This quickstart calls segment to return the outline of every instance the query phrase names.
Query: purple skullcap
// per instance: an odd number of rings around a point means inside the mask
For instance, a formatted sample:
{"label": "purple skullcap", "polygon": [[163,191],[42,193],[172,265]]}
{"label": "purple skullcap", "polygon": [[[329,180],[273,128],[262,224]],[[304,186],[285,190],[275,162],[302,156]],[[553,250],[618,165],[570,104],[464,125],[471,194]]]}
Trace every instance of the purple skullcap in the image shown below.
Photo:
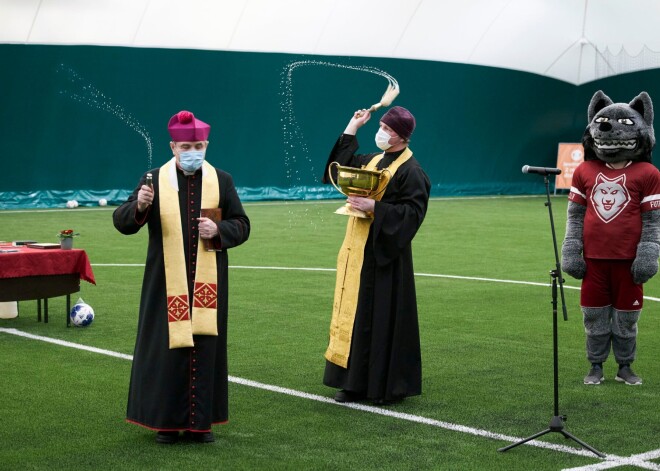
{"label": "purple skullcap", "polygon": [[415,129],[416,123],[414,116],[405,108],[398,106],[394,106],[387,111],[383,116],[380,121],[387,125],[401,137],[407,140],[409,139]]}
{"label": "purple skullcap", "polygon": [[210,126],[194,116],[192,112],[186,111],[181,111],[170,118],[168,125],[168,131],[173,141],[178,142],[186,142],[207,141],[210,130]]}

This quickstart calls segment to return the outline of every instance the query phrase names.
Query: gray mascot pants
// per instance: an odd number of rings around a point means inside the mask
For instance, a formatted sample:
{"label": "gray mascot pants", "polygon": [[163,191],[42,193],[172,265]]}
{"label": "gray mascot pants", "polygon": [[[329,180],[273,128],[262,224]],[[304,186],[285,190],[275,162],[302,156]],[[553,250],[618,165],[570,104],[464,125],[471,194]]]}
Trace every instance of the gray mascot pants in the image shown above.
{"label": "gray mascot pants", "polygon": [[610,306],[599,308],[592,308],[582,307],[583,316],[586,335],[586,347],[588,360],[593,363],[604,363],[608,357],[611,348],[618,364],[629,364],[635,360],[636,354],[637,323],[642,311],[620,311]]}

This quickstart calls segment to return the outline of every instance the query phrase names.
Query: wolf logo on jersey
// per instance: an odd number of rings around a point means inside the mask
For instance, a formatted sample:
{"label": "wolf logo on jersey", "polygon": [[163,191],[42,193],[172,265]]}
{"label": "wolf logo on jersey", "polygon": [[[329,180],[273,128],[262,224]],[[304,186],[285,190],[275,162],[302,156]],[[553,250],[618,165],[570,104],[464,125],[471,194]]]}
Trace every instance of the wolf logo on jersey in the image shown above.
{"label": "wolf logo on jersey", "polygon": [[630,195],[625,185],[626,175],[622,175],[614,179],[610,179],[599,173],[592,191],[591,198],[592,203],[598,215],[603,222],[608,223],[615,219],[623,210],[630,201]]}

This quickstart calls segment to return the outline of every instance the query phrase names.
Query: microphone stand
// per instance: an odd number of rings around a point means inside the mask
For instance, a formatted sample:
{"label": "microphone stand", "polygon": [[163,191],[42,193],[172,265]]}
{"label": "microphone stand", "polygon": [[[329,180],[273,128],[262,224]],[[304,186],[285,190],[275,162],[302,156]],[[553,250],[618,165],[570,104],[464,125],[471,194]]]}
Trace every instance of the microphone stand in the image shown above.
{"label": "microphone stand", "polygon": [[567,312],[564,294],[563,281],[560,264],[550,197],[548,175],[544,174],[544,180],[545,184],[547,201],[544,205],[548,207],[556,264],[555,268],[549,272],[552,278],[553,335],[554,385],[554,414],[551,420],[548,428],[526,438],[497,450],[503,452],[537,438],[551,432],[561,433],[565,438],[573,440],[585,448],[602,458],[606,457],[605,455],[565,430],[564,423],[566,417],[559,414],[558,365],[558,335],[557,308],[558,304],[557,293],[558,284],[561,296],[563,315],[564,320],[567,321]]}

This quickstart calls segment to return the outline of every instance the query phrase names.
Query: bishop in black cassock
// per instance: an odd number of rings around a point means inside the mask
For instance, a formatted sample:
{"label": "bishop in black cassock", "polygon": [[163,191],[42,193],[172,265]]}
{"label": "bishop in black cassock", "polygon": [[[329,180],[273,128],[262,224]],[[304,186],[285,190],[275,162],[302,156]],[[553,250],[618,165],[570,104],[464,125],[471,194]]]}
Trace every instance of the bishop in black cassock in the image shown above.
{"label": "bishop in black cassock", "polygon": [[[208,164],[205,159],[209,126],[188,112],[181,112],[171,118],[168,128],[172,137],[171,146],[175,157],[161,168],[154,169],[144,175],[130,197],[113,214],[114,226],[123,234],[136,234],[144,225],[148,225],[149,239],[139,312],[138,328],[128,398],[127,421],[158,431],[156,439],[161,443],[172,443],[178,440],[180,430],[196,441],[212,442],[211,425],[228,421],[227,319],[228,309],[228,250],[248,240],[250,223],[237,194],[231,175]],[[201,258],[208,256],[203,248],[205,243],[213,249],[211,262],[214,269],[211,275],[216,286],[215,291],[195,292]],[[218,334],[196,334],[194,328],[197,303],[208,301],[199,312],[210,313],[207,329]],[[168,277],[175,278],[175,274],[181,275],[183,291],[179,304],[168,302]],[[208,205],[209,198],[221,212],[215,220],[199,217],[204,202]],[[173,248],[167,249],[163,230],[168,224],[176,228],[164,231],[180,234]],[[172,329],[173,324],[185,326],[187,335],[183,344],[176,344]],[[173,263],[166,255],[167,250],[175,252],[180,263]],[[167,219],[164,213],[171,213],[177,203],[179,217]],[[147,174],[152,176],[152,186],[147,185]],[[205,183],[210,177],[214,183],[210,186]]]}

